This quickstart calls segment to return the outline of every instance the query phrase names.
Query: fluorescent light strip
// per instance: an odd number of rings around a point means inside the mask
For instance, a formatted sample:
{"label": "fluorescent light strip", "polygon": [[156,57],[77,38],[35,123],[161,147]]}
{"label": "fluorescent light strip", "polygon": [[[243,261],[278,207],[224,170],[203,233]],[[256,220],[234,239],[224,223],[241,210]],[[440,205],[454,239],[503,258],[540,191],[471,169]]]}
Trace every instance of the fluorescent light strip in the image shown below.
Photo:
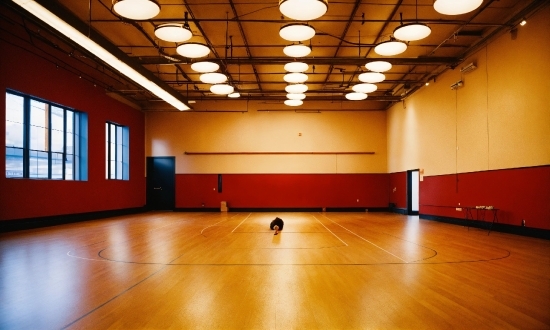
{"label": "fluorescent light strip", "polygon": [[179,110],[190,110],[188,106],[160,87],[156,84],[145,77],[110,53],[106,50],[52,13],[33,0],[12,0],[17,4],[81,46],[92,53],[106,63],[123,74]]}

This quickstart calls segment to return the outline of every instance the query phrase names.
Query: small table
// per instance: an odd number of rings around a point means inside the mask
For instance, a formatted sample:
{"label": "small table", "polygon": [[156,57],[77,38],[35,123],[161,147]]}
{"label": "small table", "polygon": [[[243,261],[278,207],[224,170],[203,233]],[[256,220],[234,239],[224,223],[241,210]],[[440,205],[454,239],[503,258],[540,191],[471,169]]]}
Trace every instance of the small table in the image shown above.
{"label": "small table", "polygon": [[[462,207],[465,213],[465,219],[468,223],[468,231],[470,226],[470,222],[475,220],[480,221],[485,221],[485,217],[486,211],[491,211],[492,215],[492,221],[489,226],[488,236],[489,235],[495,222],[498,222],[497,214],[499,209],[491,206],[487,207],[488,206],[466,206]],[[475,210],[475,218],[474,218],[472,210]]]}

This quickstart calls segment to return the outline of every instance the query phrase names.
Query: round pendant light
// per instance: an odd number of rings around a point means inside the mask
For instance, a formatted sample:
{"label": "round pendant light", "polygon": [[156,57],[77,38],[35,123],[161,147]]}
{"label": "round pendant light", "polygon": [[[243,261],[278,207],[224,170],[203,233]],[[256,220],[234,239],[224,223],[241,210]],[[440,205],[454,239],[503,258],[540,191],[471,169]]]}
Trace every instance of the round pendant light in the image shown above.
{"label": "round pendant light", "polygon": [[289,73],[284,76],[284,80],[289,83],[303,83],[303,82],[307,81],[308,77],[306,74],[302,73]]}
{"label": "round pendant light", "polygon": [[307,71],[309,67],[308,64],[301,62],[291,62],[286,64],[285,63],[284,69],[288,72],[298,72],[298,73],[302,72]]}
{"label": "round pendant light", "polygon": [[442,14],[449,15],[458,15],[467,13],[472,11],[478,8],[482,4],[483,0],[463,0],[459,1],[453,0],[436,0],[434,4],[434,9],[438,12]]}
{"label": "round pendant light", "polygon": [[287,99],[294,100],[302,100],[306,98],[306,95],[302,93],[291,93],[287,94]]}
{"label": "round pendant light", "polygon": [[211,84],[219,84],[227,81],[227,76],[221,73],[211,72],[213,73],[205,73],[201,75],[200,75],[199,79],[204,83]]}
{"label": "round pendant light", "polygon": [[297,94],[304,93],[308,90],[308,86],[304,84],[290,84],[292,85],[288,85],[285,87],[285,91],[288,93]]}
{"label": "round pendant light", "polygon": [[283,51],[287,56],[296,58],[298,57],[302,57],[307,56],[311,52],[311,48],[310,47],[300,43],[301,44],[295,44],[287,46],[283,49]]}
{"label": "round pendant light", "polygon": [[240,93],[238,92],[233,92],[229,94],[228,93],[228,97],[233,98],[238,98],[240,97]]}
{"label": "round pendant light", "polygon": [[299,106],[303,104],[303,101],[301,100],[294,100],[288,99],[284,101],[284,104],[288,106]]}
{"label": "round pendant light", "polygon": [[378,44],[377,45],[374,50],[378,54],[384,56],[392,56],[397,55],[402,53],[407,49],[407,45],[404,42],[396,40],[392,38],[388,41],[382,42]]}
{"label": "round pendant light", "polygon": [[190,29],[185,27],[181,24],[168,23],[166,24],[162,24],[156,27],[154,32],[157,37],[162,40],[170,42],[183,42],[188,40],[192,37],[192,33]]}
{"label": "round pendant light", "polygon": [[358,92],[350,92],[345,95],[346,99],[351,100],[363,100],[367,98],[368,96],[367,94]]}
{"label": "round pendant light", "polygon": [[147,20],[152,18],[158,15],[160,11],[160,5],[156,1],[152,0],[115,0],[113,6],[113,10],[120,16],[134,20]]}
{"label": "round pendant light", "polygon": [[207,73],[216,71],[219,69],[219,65],[217,63],[206,61],[202,61],[200,62],[196,62],[192,64],[191,65],[191,69],[197,72],[203,73]]}
{"label": "round pendant light", "polygon": [[198,43],[192,42],[190,43],[186,43],[179,45],[176,49],[177,53],[181,55],[182,56],[189,58],[198,58],[207,56],[210,52],[210,51],[209,47],[201,43]]}
{"label": "round pendant light", "polygon": [[358,78],[361,82],[368,83],[377,83],[382,81],[385,80],[385,75],[381,73],[375,72],[367,72],[359,75]]}
{"label": "round pendant light", "polygon": [[227,95],[233,93],[234,91],[234,87],[228,84],[215,84],[210,87],[210,91],[215,94],[223,95]]}
{"label": "round pendant light", "polygon": [[405,41],[414,41],[419,40],[425,38],[431,34],[431,28],[424,24],[416,22],[417,23],[412,23],[401,25],[395,29],[393,34],[395,38]]}
{"label": "round pendant light", "polygon": [[369,70],[375,72],[384,72],[389,70],[392,68],[392,64],[388,62],[384,61],[374,61],[366,64],[365,67]]}
{"label": "round pendant light", "polygon": [[362,84],[357,84],[352,87],[352,89],[354,92],[365,93],[369,93],[373,92],[377,90],[377,86],[373,84],[369,83],[360,83]]}
{"label": "round pendant light", "polygon": [[279,6],[280,12],[287,17],[296,20],[304,21],[308,21],[316,19],[320,17],[325,14],[328,9],[328,0],[279,0]]}
{"label": "round pendant light", "polygon": [[302,41],[312,39],[315,35],[315,29],[311,26],[305,23],[292,23],[284,26],[280,29],[279,33],[282,38],[289,41]]}

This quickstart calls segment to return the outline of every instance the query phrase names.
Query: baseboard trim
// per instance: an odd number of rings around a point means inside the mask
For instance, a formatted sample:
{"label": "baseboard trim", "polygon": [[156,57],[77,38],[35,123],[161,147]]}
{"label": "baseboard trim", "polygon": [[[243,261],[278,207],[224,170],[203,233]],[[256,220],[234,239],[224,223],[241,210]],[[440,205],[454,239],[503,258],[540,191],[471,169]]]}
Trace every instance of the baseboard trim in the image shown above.
{"label": "baseboard trim", "polygon": [[148,210],[144,207],[137,207],[135,208],[130,208],[111,210],[100,211],[72,214],[51,216],[30,218],[11,220],[6,220],[0,221],[0,232],[8,232],[22,230],[33,229],[80,222],[124,215],[142,213]]}
{"label": "baseboard trim", "polygon": [[418,215],[421,219],[437,221],[452,224],[488,230],[505,233],[513,234],[517,235],[550,240],[550,230],[528,227],[516,226],[507,224],[495,223],[491,226],[491,222],[483,221],[476,221],[447,217],[424,214]]}
{"label": "baseboard trim", "polygon": [[389,212],[396,213],[404,215],[407,215],[407,209],[402,208],[390,207],[389,210]]}

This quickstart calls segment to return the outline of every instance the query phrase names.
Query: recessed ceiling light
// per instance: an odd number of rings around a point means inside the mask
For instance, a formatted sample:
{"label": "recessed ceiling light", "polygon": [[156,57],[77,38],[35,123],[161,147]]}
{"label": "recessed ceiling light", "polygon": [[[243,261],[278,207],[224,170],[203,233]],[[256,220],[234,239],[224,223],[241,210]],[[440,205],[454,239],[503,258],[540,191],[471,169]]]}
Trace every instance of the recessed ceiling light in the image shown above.
{"label": "recessed ceiling light", "polygon": [[360,83],[362,84],[357,84],[352,87],[352,90],[356,92],[363,93],[369,93],[373,92],[377,90],[377,86],[373,84],[369,83]]}
{"label": "recessed ceiling light", "polygon": [[345,95],[346,99],[351,100],[363,100],[367,98],[368,96],[367,94],[358,92],[350,92],[352,93],[348,93]]}
{"label": "recessed ceiling light", "polygon": [[306,74],[302,73],[289,73],[284,76],[284,80],[289,83],[303,83],[303,82],[307,81],[308,77]]}
{"label": "recessed ceiling light", "polygon": [[308,90],[308,86],[304,84],[290,84],[292,85],[288,85],[285,87],[285,91],[288,93],[293,93],[295,94],[304,93]]}
{"label": "recessed ceiling light", "polygon": [[152,18],[158,15],[160,11],[160,5],[156,1],[152,0],[115,0],[113,5],[113,9],[117,14],[126,18],[137,20],[147,20]]}
{"label": "recessed ceiling light", "polygon": [[368,83],[377,83],[382,81],[385,80],[385,75],[381,73],[375,72],[367,72],[359,75],[358,78],[361,82]]}
{"label": "recessed ceiling light", "polygon": [[315,29],[311,26],[305,23],[292,23],[283,26],[280,30],[279,33],[282,38],[289,41],[302,41],[312,39],[315,35]]}
{"label": "recessed ceiling light", "polygon": [[220,66],[216,63],[207,61],[202,61],[200,62],[196,62],[192,64],[191,65],[191,69],[197,72],[204,73],[213,72],[218,70]]}
{"label": "recessed ceiling light", "polygon": [[458,15],[467,13],[472,11],[478,8],[482,4],[483,0],[463,0],[459,1],[453,0],[436,0],[434,4],[434,9],[438,12],[442,14],[449,15]]}
{"label": "recessed ceiling light", "polygon": [[389,70],[392,68],[392,64],[388,62],[384,61],[374,61],[366,64],[365,67],[369,70],[375,72],[384,72]]}
{"label": "recessed ceiling light", "polygon": [[279,0],[279,8],[282,14],[286,16],[295,20],[308,21],[316,19],[320,17],[325,14],[328,8],[328,0]]}
{"label": "recessed ceiling light", "polygon": [[288,72],[302,72],[307,71],[309,67],[308,64],[301,62],[291,62],[286,64],[285,63],[284,69]]}
{"label": "recessed ceiling light", "polygon": [[301,100],[294,100],[288,99],[284,101],[284,104],[288,106],[299,106],[303,104],[303,101]]}
{"label": "recessed ceiling light", "polygon": [[234,91],[234,87],[228,84],[215,84],[210,87],[210,91],[215,94],[223,95],[227,95],[233,93]]}
{"label": "recessed ceiling light", "polygon": [[393,34],[396,39],[407,41],[414,41],[419,40],[425,38],[430,35],[432,29],[425,24],[418,23],[413,23],[405,24],[400,26],[395,29]]}
{"label": "recessed ceiling light", "polygon": [[287,98],[291,100],[302,100],[306,98],[306,95],[302,93],[289,93],[288,95],[287,93]]}
{"label": "recessed ceiling light", "polygon": [[377,45],[374,50],[378,54],[384,56],[392,56],[397,55],[402,53],[407,49],[407,45],[404,42],[393,39],[391,39],[388,41],[382,42],[378,44]]}
{"label": "recessed ceiling light", "polygon": [[185,28],[183,24],[175,23],[168,23],[166,24],[162,24],[156,27],[154,32],[157,37],[162,40],[170,42],[183,42],[188,40],[192,38],[192,33],[189,28]]}
{"label": "recessed ceiling light", "polygon": [[186,43],[179,45],[176,49],[177,53],[181,55],[182,56],[189,58],[198,58],[207,56],[210,52],[210,48],[204,44],[200,43],[190,42],[192,43]]}
{"label": "recessed ceiling light", "polygon": [[227,81],[227,76],[221,73],[211,72],[213,73],[205,73],[201,75],[200,75],[199,79],[204,83],[211,84],[218,84]]}
{"label": "recessed ceiling light", "polygon": [[307,56],[311,52],[311,48],[310,47],[303,44],[295,44],[287,46],[283,49],[283,51],[287,56],[294,57],[294,58]]}

